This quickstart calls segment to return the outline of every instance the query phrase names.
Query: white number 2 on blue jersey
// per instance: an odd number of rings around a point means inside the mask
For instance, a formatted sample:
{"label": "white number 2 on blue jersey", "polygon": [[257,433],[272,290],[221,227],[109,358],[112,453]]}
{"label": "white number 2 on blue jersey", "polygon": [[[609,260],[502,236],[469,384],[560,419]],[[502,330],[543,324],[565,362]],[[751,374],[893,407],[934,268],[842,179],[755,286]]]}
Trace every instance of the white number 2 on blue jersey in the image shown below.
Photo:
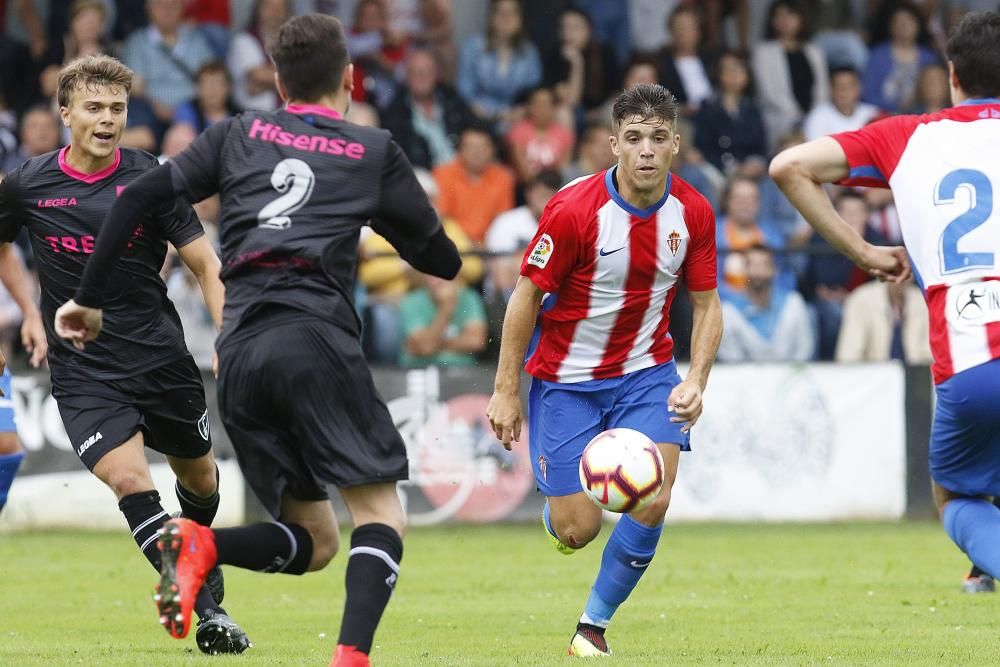
{"label": "white number 2 on blue jersey", "polygon": [[315,182],[314,173],[307,163],[298,159],[290,158],[279,161],[270,177],[271,186],[282,195],[262,208],[258,215],[259,227],[282,230],[292,226],[289,214],[301,208],[311,196]]}
{"label": "white number 2 on blue jersey", "polygon": [[992,269],[995,265],[995,256],[993,252],[959,252],[958,247],[959,240],[986,222],[993,213],[993,195],[991,182],[983,172],[971,169],[958,169],[949,173],[939,182],[935,194],[935,205],[952,204],[959,188],[965,187],[970,190],[971,207],[966,211],[948,223],[939,239],[939,256],[941,263],[942,274],[947,274],[976,269]]}

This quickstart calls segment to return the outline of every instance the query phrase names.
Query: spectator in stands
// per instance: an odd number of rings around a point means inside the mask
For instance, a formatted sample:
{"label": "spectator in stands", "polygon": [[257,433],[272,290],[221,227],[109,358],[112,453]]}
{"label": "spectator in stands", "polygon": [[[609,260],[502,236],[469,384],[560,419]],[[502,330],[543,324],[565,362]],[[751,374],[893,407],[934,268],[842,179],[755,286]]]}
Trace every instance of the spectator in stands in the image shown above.
{"label": "spectator in stands", "polygon": [[227,65],[233,86],[233,100],[240,110],[271,110],[277,108],[279,101],[274,82],[274,67],[265,50],[266,40],[289,18],[291,11],[289,0],[256,0],[252,21],[246,30],[237,34],[232,38],[227,55]]}
{"label": "spectator in stands", "polygon": [[[496,256],[490,259],[487,280],[487,302],[498,302],[505,305],[519,276],[522,256],[528,244],[534,236],[543,211],[548,202],[563,185],[562,177],[556,170],[542,170],[525,187],[525,205],[503,212],[492,221],[485,238],[485,249]],[[499,315],[501,324],[503,313],[502,308]]]}
{"label": "spectator in stands", "polygon": [[416,276],[420,286],[403,298],[400,308],[402,327],[405,341],[400,358],[401,366],[408,367],[433,365],[446,366],[469,366],[474,364],[478,355],[485,350],[487,342],[487,321],[481,297],[477,292],[466,286],[459,276],[453,282],[420,273]]}
{"label": "spectator in stands", "polygon": [[227,68],[220,61],[210,61],[201,67],[197,74],[197,95],[195,99],[181,104],[175,109],[174,124],[186,124],[194,130],[195,134],[199,134],[213,124],[239,112],[230,97],[231,85]]}
{"label": "spectator in stands", "polygon": [[59,121],[49,108],[44,106],[38,106],[27,111],[22,117],[20,129],[20,145],[18,151],[7,158],[0,171],[7,173],[15,170],[27,159],[55,150],[60,146],[60,136]]}
{"label": "spectator in stands", "polygon": [[951,106],[950,87],[947,68],[941,64],[937,63],[924,67],[920,72],[918,80],[916,96],[914,104],[906,113],[925,114],[935,113]]}
{"label": "spectator in stands", "polygon": [[604,124],[588,126],[582,133],[578,145],[577,159],[571,163],[563,173],[564,181],[570,182],[580,177],[596,173],[610,167],[615,164],[617,160],[611,150],[609,137],[613,134],[611,126]]}
{"label": "spectator in stands", "polygon": [[578,9],[566,8],[559,17],[559,47],[546,54],[544,65],[544,84],[554,90],[560,104],[565,105],[573,114],[576,126],[582,117],[580,113],[600,107],[612,92],[619,90],[621,77],[615,51],[611,46],[598,41],[587,14]]}
{"label": "spectator in stands", "polygon": [[651,55],[663,48],[669,47],[671,43],[671,37],[668,28],[668,20],[674,10],[681,4],[680,0],[628,0],[628,9],[631,28],[631,37],[634,53],[645,55]]}
{"label": "spectator in stands", "polygon": [[99,54],[105,52],[104,34],[106,30],[107,12],[105,3],[101,0],[76,0],[70,5],[68,29],[66,34],[50,41],[46,53],[41,60],[37,62],[41,69],[38,79],[39,88],[44,98],[51,99],[55,96],[59,72],[66,63],[78,57]]}
{"label": "spectator in stands", "polygon": [[1,96],[0,99],[0,178],[5,172],[4,166],[10,161],[14,162],[13,157],[18,151],[17,126],[18,123],[16,114],[5,107]]}
{"label": "spectator in stands", "polygon": [[[760,190],[760,218],[768,222],[779,234],[785,247],[792,248],[800,248],[807,244],[812,236],[812,229],[777,186],[771,178],[763,178],[759,180]],[[777,148],[778,152],[799,144],[804,143],[803,133],[795,129],[781,139]]]}
{"label": "spectator in stands", "polygon": [[439,67],[439,76],[440,80],[449,84],[454,84],[457,66],[457,50],[455,45],[452,18],[451,0],[419,0],[419,17],[421,26],[418,35],[423,45],[431,50]]}
{"label": "spectator in stands", "polygon": [[455,160],[434,169],[433,174],[439,189],[438,208],[441,215],[455,219],[472,241],[480,248],[490,223],[497,215],[514,207],[514,177],[507,168],[497,163],[495,157],[496,151],[492,136],[487,130],[479,126],[471,126],[463,131],[460,138],[458,154]]}
{"label": "spectator in stands", "polygon": [[747,287],[743,294],[726,293],[723,298],[723,316],[726,324],[718,354],[718,360],[729,362],[803,362],[812,359],[815,346],[815,337],[807,306],[801,296],[793,290],[779,286],[776,282],[776,269],[773,252],[764,246],[756,246],[745,251],[747,272]]}
{"label": "spectator in stands", "polygon": [[803,124],[803,134],[807,141],[831,134],[859,129],[878,115],[880,111],[877,106],[861,101],[861,82],[857,71],[851,68],[840,68],[832,72],[830,78],[830,100],[816,105],[807,115]]}
{"label": "spectator in stands", "polygon": [[368,101],[380,109],[386,108],[395,94],[397,87],[397,74],[406,56],[408,45],[407,35],[392,29],[383,0],[360,0],[356,6],[353,25],[347,35],[348,46],[354,65],[354,85],[353,98],[358,101]]}
{"label": "spectator in stands", "polygon": [[614,49],[619,66],[623,65],[628,59],[632,52],[631,33],[628,3],[621,0],[574,0],[573,5],[582,10],[589,16],[590,22],[594,27],[597,40],[601,43],[611,45]]}
{"label": "spectator in stands", "polygon": [[465,102],[452,87],[441,82],[438,75],[438,66],[432,53],[428,49],[417,48],[411,50],[407,57],[405,85],[398,90],[394,99],[383,115],[383,127],[391,131],[395,139],[414,166],[431,169],[454,159],[457,140],[463,129],[475,122],[473,113]]}
{"label": "spectator in stands", "polygon": [[551,88],[539,87],[528,93],[525,118],[514,124],[508,132],[507,139],[511,154],[513,167],[520,183],[529,183],[543,170],[561,171],[568,166],[575,141],[572,132],[556,121],[556,100]]}
{"label": "spectator in stands", "polygon": [[699,150],[693,146],[694,136],[693,126],[688,119],[680,118],[677,121],[677,132],[680,136],[679,149],[671,163],[671,170],[691,185],[708,200],[713,209],[717,209],[720,191],[725,187],[726,180],[724,175],[712,165],[706,161]]}
{"label": "spectator in stands", "polygon": [[769,147],[774,147],[782,137],[799,124],[805,115],[815,106],[828,100],[829,86],[826,61],[822,51],[808,43],[809,28],[800,3],[796,0],[776,0],[771,4],[768,14],[765,41],[756,45],[753,52],[753,69]]}
{"label": "spectator in stands", "polygon": [[[811,238],[809,259],[800,283],[801,290],[812,304],[817,315],[818,335],[818,358],[824,360],[833,359],[841,323],[844,302],[853,290],[870,280],[869,275],[860,269],[849,259],[834,249],[827,241],[817,234]],[[835,206],[839,215],[868,242],[884,246],[887,242],[866,224],[871,211],[862,194],[845,188],[835,199]]]}
{"label": "spectator in stands", "polygon": [[921,69],[940,60],[930,46],[931,38],[924,18],[919,8],[911,2],[894,1],[884,3],[881,16],[877,19],[872,37],[873,44],[863,79],[863,99],[889,112],[898,112],[911,107],[915,100],[918,76]]}
{"label": "spectator in stands", "polygon": [[[0,97],[4,98],[4,107],[21,111],[32,103],[36,95],[37,70],[33,65],[33,60],[43,57],[47,49],[47,36],[34,4],[31,0],[15,0],[14,2],[0,3],[0,75]],[[19,19],[22,32],[16,32],[7,22],[8,14],[4,9],[12,9],[11,17]]]}
{"label": "spectator in stands", "polygon": [[873,281],[855,289],[844,301],[842,322],[835,357],[837,362],[871,362],[895,359],[914,365],[926,365],[931,363],[932,358],[929,346],[929,329],[927,308],[920,290],[911,283],[898,285]]}
{"label": "spectator in stands", "polygon": [[850,68],[858,72],[864,71],[868,56],[868,49],[858,30],[858,26],[863,18],[855,0],[808,0],[806,4],[807,12],[816,33],[812,41],[822,50],[830,70]]}
{"label": "spectator in stands", "polygon": [[[750,8],[747,0],[702,0],[700,4],[705,14],[705,20],[703,24],[705,31],[705,45],[708,50],[721,50],[725,48],[731,48],[747,51],[750,44]],[[735,44],[725,38],[730,24],[734,28]],[[759,0],[754,4],[760,4]]]}
{"label": "spectator in stands", "polygon": [[702,34],[699,14],[693,6],[681,5],[671,14],[668,21],[668,27],[671,37],[670,47],[664,47],[658,55],[660,83],[674,94],[681,107],[682,115],[693,116],[703,102],[714,94],[709,75],[712,69],[713,59],[709,53],[703,50]]}
{"label": "spectator in stands", "polygon": [[228,52],[230,41],[230,27],[231,23],[230,0],[185,0],[184,20],[195,24],[212,48],[215,59],[224,60]]}
{"label": "spectator in stands", "polygon": [[357,125],[365,127],[381,127],[380,117],[377,109],[368,103],[362,102],[352,102],[345,117],[346,120]]}
{"label": "spectator in stands", "polygon": [[[367,228],[360,245],[359,283],[366,291],[366,303],[362,311],[365,323],[363,344],[367,358],[372,362],[396,364],[399,359],[403,341],[399,307],[403,298],[410,289],[412,274],[408,264],[400,258],[394,247],[385,239]],[[465,255],[459,276],[465,285],[478,283],[483,278],[483,262],[478,256]],[[449,218],[443,218],[442,223],[449,238],[454,242],[460,253],[466,253],[472,249],[472,244],[459,225]],[[415,169],[415,175],[432,203],[438,199],[437,185],[429,172],[424,169]]]}
{"label": "spectator in stands", "polygon": [[213,52],[202,34],[193,28],[182,24],[183,0],[147,0],[146,5],[150,23],[147,27],[136,30],[127,38],[122,54],[122,61],[136,72],[132,90],[132,98],[144,97],[160,126],[160,134],[172,120],[175,106],[196,97],[195,74],[202,65],[212,59]]}
{"label": "spectator in stands", "polygon": [[707,161],[726,175],[739,174],[757,178],[763,175],[766,167],[765,156],[767,151],[762,117],[750,94],[751,78],[745,59],[734,51],[720,54],[716,69],[719,92],[716,96],[703,103],[695,117],[695,145]]}
{"label": "spectator in stands", "polygon": [[520,6],[517,0],[491,0],[486,34],[476,35],[466,41],[460,52],[457,86],[464,99],[483,120],[508,124],[512,119],[511,108],[520,94],[542,82],[542,69],[538,50],[528,39],[524,30]]}
{"label": "spectator in stands", "polygon": [[[719,265],[721,291],[740,291],[746,287],[748,277],[746,259],[742,252],[750,248],[760,246],[775,249],[783,248],[784,240],[779,230],[773,225],[760,219],[760,187],[755,179],[739,176],[730,181],[723,196],[723,214],[717,220],[717,247],[722,255]],[[784,269],[779,276],[781,287],[794,287],[794,275]]]}
{"label": "spectator in stands", "polygon": [[[625,70],[622,89],[628,89],[639,84],[655,84],[659,82],[659,73],[655,58],[638,56],[630,61]],[[590,111],[586,116],[589,124],[596,124],[605,125],[610,123],[613,116],[613,107],[615,102],[620,94],[621,89],[615,89],[601,106]]]}

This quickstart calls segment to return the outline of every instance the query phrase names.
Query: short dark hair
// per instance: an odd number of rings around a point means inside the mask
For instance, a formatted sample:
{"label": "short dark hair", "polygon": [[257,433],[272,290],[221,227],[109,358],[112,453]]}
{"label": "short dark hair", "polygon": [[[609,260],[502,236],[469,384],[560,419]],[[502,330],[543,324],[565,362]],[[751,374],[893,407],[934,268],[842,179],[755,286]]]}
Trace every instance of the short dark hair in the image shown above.
{"label": "short dark hair", "polygon": [[543,169],[526,186],[526,188],[541,186],[554,191],[558,191],[565,182],[561,174],[558,170],[550,169]]}
{"label": "short dark hair", "polygon": [[350,62],[343,29],[339,20],[331,16],[319,14],[307,14],[291,18],[282,25],[269,41],[268,51],[287,94],[292,99],[307,102],[315,101],[327,94],[334,93],[343,82],[346,67]]}
{"label": "short dark hair", "polygon": [[850,201],[858,201],[865,205],[867,208],[871,208],[867,200],[859,191],[848,188],[845,188],[837,195],[834,201],[835,207],[838,208],[845,202]]}
{"label": "short dark hair", "polygon": [[612,116],[613,130],[617,133],[625,119],[638,116],[645,120],[652,118],[661,118],[665,121],[673,124],[678,117],[679,107],[676,97],[664,87],[658,84],[638,84],[622,92],[614,103]]}
{"label": "short dark hair", "polygon": [[779,8],[783,8],[799,16],[800,22],[799,32],[795,37],[801,41],[807,41],[810,36],[810,28],[804,8],[802,4],[799,0],[774,0],[768,8],[765,24],[765,40],[776,40],[778,36],[773,26],[774,17]]}
{"label": "short dark hair", "polygon": [[843,74],[850,75],[856,79],[860,80],[860,73],[856,68],[850,65],[845,65],[831,68],[829,76],[831,82],[836,77]]}
{"label": "short dark hair", "polygon": [[946,47],[947,58],[952,62],[958,82],[962,90],[967,96],[986,98],[1000,95],[1000,23],[1000,13],[987,11],[966,13],[954,28],[949,36]]}

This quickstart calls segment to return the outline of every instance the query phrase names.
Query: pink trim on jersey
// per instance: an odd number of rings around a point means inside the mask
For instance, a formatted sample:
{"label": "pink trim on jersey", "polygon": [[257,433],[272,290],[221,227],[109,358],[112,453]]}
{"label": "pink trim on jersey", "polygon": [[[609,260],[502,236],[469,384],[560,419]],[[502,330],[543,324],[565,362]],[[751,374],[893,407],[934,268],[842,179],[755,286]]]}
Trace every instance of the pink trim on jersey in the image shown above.
{"label": "pink trim on jersey", "polygon": [[78,170],[71,166],[66,160],[66,156],[71,147],[68,145],[58,153],[58,164],[61,170],[69,177],[83,182],[88,184],[92,184],[104,179],[113,174],[120,164],[121,158],[120,148],[116,148],[113,162],[108,166],[98,171],[89,174]]}
{"label": "pink trim on jersey", "polygon": [[288,104],[285,109],[289,113],[297,115],[317,115],[322,116],[336,120],[343,120],[343,114],[334,109],[320,105],[312,104]]}

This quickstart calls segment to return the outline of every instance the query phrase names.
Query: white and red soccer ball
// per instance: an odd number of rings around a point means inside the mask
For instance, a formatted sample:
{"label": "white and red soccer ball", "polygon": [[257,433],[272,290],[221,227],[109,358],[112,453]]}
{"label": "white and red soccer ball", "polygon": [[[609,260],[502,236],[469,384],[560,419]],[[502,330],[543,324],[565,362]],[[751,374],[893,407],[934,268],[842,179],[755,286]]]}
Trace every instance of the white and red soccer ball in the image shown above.
{"label": "white and red soccer ball", "polygon": [[647,436],[635,430],[626,428],[616,428],[600,433],[589,442],[580,458],[579,475],[583,490],[596,505],[611,512],[626,513],[646,506],[660,493],[664,479],[664,464],[658,448]]}

